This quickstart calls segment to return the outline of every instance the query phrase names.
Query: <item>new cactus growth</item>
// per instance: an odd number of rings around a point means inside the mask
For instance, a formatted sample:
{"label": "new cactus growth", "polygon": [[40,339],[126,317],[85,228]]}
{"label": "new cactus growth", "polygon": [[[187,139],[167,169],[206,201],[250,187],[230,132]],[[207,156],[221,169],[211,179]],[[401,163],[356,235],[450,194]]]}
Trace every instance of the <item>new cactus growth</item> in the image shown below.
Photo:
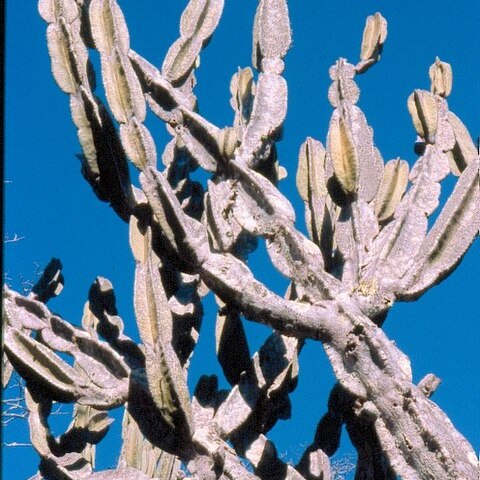
{"label": "new cactus growth", "polygon": [[[452,68],[437,58],[430,69],[431,91],[415,90],[406,102],[418,137],[419,158],[411,169],[400,157],[384,163],[364,114],[356,104],[361,93],[354,78],[378,62],[387,34],[387,21],[378,13],[367,18],[358,65],[341,58],[329,69],[332,83],[327,95],[333,109],[325,145],[309,136],[301,146],[296,181],[304,205],[308,237],[295,228],[296,212],[276,185],[286,172],[278,163],[276,148],[287,112],[287,83],[282,75],[292,39],[287,0],[259,0],[253,24],[253,67],[234,71],[230,85],[233,125],[219,128],[199,113],[193,88],[200,55],[220,21],[224,0],[190,0],[180,20],[180,36],[169,49],[160,70],[131,49],[127,22],[116,0],[39,0],[39,12],[47,24],[47,40],[53,75],[60,89],[69,96],[71,113],[83,151],[81,171],[101,201],[108,201],[130,228],[130,244],[135,265],[134,304],[139,344],[124,334],[111,283],[100,276],[92,285],[79,328],[50,311],[46,303],[62,289],[61,263],[54,259],[28,297],[4,287],[6,372],[12,367],[25,379],[32,443],[41,458],[38,479],[264,479],[307,480],[332,478],[329,458],[336,452],[344,423],[358,454],[356,479],[476,479],[479,467],[476,453],[430,397],[439,382],[433,374],[415,385],[408,357],[397,348],[380,327],[395,301],[416,299],[454,270],[480,231],[479,157],[467,129],[445,102],[452,89]],[[290,416],[290,398],[299,377],[299,355],[307,338],[322,342],[337,380],[314,438],[296,466],[282,462],[268,433],[279,419]],[[203,313],[202,299],[210,291],[216,295],[216,355],[231,389],[219,392],[216,376],[202,376],[193,393],[187,389],[187,370],[199,336]],[[111,422],[109,409],[124,407],[123,444],[116,469],[95,473],[95,445],[102,440]],[[246,260],[262,238],[272,263],[291,285],[283,298],[255,278]],[[48,422],[52,402],[75,403],[73,422],[61,438],[53,438]],[[274,330],[257,352],[251,353],[242,317],[270,326]],[[166,126],[171,139],[161,154],[144,122],[148,107]],[[439,206],[440,182],[451,173],[459,177],[454,190],[430,228],[427,220]],[[95,94],[94,70],[89,59],[92,47],[99,52],[102,82],[109,109]],[[189,176],[198,167],[210,174],[203,186]],[[127,162],[132,162],[139,174],[140,189],[131,184]]]}

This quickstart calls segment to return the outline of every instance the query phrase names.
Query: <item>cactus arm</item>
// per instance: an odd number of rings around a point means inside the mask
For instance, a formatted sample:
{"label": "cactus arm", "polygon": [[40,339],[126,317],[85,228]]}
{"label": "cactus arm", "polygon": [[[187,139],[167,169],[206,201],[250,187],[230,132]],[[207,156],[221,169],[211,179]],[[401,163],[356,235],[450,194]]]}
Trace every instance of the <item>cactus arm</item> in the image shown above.
{"label": "cactus arm", "polygon": [[208,248],[206,238],[206,233],[202,225],[197,221],[184,213],[177,199],[168,182],[161,173],[153,169],[147,169],[140,176],[140,182],[156,220],[164,232],[166,231],[169,244],[177,254],[181,251],[184,259],[193,266],[203,263]]}
{"label": "cactus arm", "polygon": [[82,28],[80,20],[82,12],[81,7],[71,0],[40,0],[39,11],[48,24],[47,38],[54,76],[61,90],[70,95],[70,107],[73,120],[78,130],[78,137],[83,151],[82,160],[82,174],[89,183],[100,200],[109,202],[120,217],[125,221],[132,206],[128,168],[123,150],[109,114],[99,99],[93,95],[95,78],[93,70],[89,62],[86,41],[82,36]]}
{"label": "cactus arm", "polygon": [[[260,174],[237,162],[231,162],[230,166],[234,179],[239,179],[239,192],[245,199],[244,201],[253,205],[249,209],[255,208],[259,212],[254,212],[262,215],[276,218],[278,223],[283,222],[290,224],[295,223],[295,211],[285,196],[268,180]],[[249,222],[248,216],[252,216],[252,213],[248,208],[245,213],[245,217],[244,224],[248,222],[252,225],[247,227],[249,231],[255,230],[255,220]],[[266,226],[258,225],[259,230],[265,230]],[[236,216],[240,219],[242,214],[239,211]],[[266,222],[266,217],[261,219]],[[253,207],[256,203],[257,208]],[[261,220],[256,223],[260,224]]]}
{"label": "cactus arm", "polygon": [[[98,341],[82,330],[74,327],[49,311],[42,303],[32,299],[27,299],[6,288],[4,293],[7,318],[5,337],[5,351],[15,368],[42,385],[56,400],[70,402],[75,401],[103,409],[113,408],[124,403],[128,396],[128,386],[129,368],[122,359],[108,344]],[[74,369],[51,350],[69,353],[74,359],[78,368]],[[37,340],[24,333],[23,329],[38,331],[39,339]]]}
{"label": "cactus arm", "polygon": [[202,48],[207,42],[213,33],[220,19],[223,9],[224,0],[190,0],[182,15],[180,23],[180,37],[170,48],[165,58],[162,68],[162,72],[166,79],[175,84],[182,84],[192,71]]}
{"label": "cactus arm", "polygon": [[202,47],[202,40],[196,36],[185,38],[180,37],[177,41],[172,44],[167,54],[162,68],[162,72],[169,81],[173,83],[183,83],[188,76],[193,70],[195,61],[196,61]]}
{"label": "cactus arm", "polygon": [[[272,62],[283,59],[291,45],[291,34],[289,16],[287,2],[284,0],[260,0],[257,9],[255,17],[253,35],[252,64],[258,71],[265,71]],[[264,66],[263,62],[264,58],[266,61]]]}
{"label": "cactus arm", "polygon": [[[131,218],[130,243],[134,256],[139,261],[144,261],[150,254],[158,266],[159,275],[155,274],[156,281],[160,282],[168,300],[161,300],[162,307],[165,311],[165,321],[171,316],[172,322],[166,329],[164,333],[170,332],[169,342],[171,342],[181,364],[186,368],[190,357],[197,340],[203,311],[201,301],[201,297],[207,293],[198,276],[181,272],[178,267],[159,245],[155,245],[155,251],[163,257],[160,263],[157,256],[150,251],[151,245],[146,241],[146,237],[151,240],[151,214],[148,210],[147,200],[140,190],[135,189],[138,205],[135,216]],[[159,234],[157,228],[155,235],[156,240]]]}
{"label": "cactus arm", "polygon": [[284,69],[283,58],[286,54],[291,44],[291,37],[290,24],[287,4],[285,0],[261,0],[258,5],[254,23],[252,61],[255,68],[261,72],[255,88],[255,96],[247,94],[252,102],[252,107],[248,117],[248,122],[244,129],[240,129],[241,136],[239,140],[240,146],[236,156],[236,160],[257,170],[265,161],[261,154],[277,138],[286,115],[287,103],[287,83],[281,76]]}
{"label": "cactus arm", "polygon": [[128,57],[129,48],[129,36],[127,26],[123,14],[115,0],[95,0],[90,3],[89,14],[92,37],[99,52],[102,68],[102,76],[108,103],[116,120],[120,123],[120,135],[125,151],[136,167],[142,169],[146,164],[156,165],[156,148],[152,137],[147,128],[143,125],[146,113],[146,107],[139,80]]}
{"label": "cactus arm", "polygon": [[287,85],[284,79],[278,74],[269,72],[260,74],[256,87],[256,91],[250,118],[240,142],[240,147],[237,161],[248,164],[252,168],[258,168],[258,154],[264,146],[266,139],[275,138],[286,116],[287,104]]}
{"label": "cactus arm", "polygon": [[[169,90],[175,90],[174,97],[182,99],[181,104],[192,111],[197,109],[197,99],[193,92],[196,82],[194,70],[200,66],[199,54],[202,48],[206,46],[218,23],[223,10],[224,0],[191,0],[184,11],[180,21],[180,38],[170,47],[162,66],[162,75],[170,87]],[[173,104],[164,105],[162,100],[157,95],[154,87],[153,91],[146,92],[146,98],[152,110],[165,121],[170,122],[173,113],[174,118],[181,116],[178,112],[171,112]],[[177,136],[173,128],[168,127],[169,132],[176,137]],[[178,122],[176,118],[174,127]]]}
{"label": "cactus arm", "polygon": [[169,125],[169,131],[175,138],[175,142],[183,145],[196,164],[200,165],[205,171],[216,172],[219,166],[225,163],[221,139],[225,132],[209,122],[198,113],[193,111],[194,105],[191,100],[191,94],[187,97],[179,88],[175,88],[169,81],[165,79],[159,71],[135,52],[131,51],[130,57],[141,79],[146,99],[153,112],[160,118]]}
{"label": "cactus arm", "polygon": [[334,109],[331,120],[330,134],[333,138],[327,138],[327,155],[337,179],[347,195],[358,193],[359,197],[368,202],[374,197],[377,191],[383,169],[383,161],[374,144],[372,131],[367,122],[364,113],[356,106],[359,96],[359,90],[354,80],[355,72],[354,67],[342,58],[330,70],[330,75],[332,82],[329,92],[329,99]]}
{"label": "cactus arm", "polygon": [[[195,142],[194,145],[199,145],[206,151],[209,156],[214,158],[210,162],[214,164],[223,163],[223,160],[221,152],[219,148],[218,140],[221,130],[203,118],[202,116],[183,105],[178,107],[183,121],[179,126],[179,133],[186,131]],[[215,171],[216,167],[205,168],[208,171]],[[192,154],[195,159],[197,156]],[[202,166],[200,162],[198,163]]]}
{"label": "cactus arm", "polygon": [[360,62],[355,67],[356,73],[364,73],[373,65],[379,61],[383,46],[387,36],[387,23],[386,21],[379,12],[367,17],[361,45]]}
{"label": "cactus arm", "polygon": [[434,95],[429,92],[422,90],[415,90],[408,99],[408,108],[411,115],[416,132],[422,138],[428,143],[433,143],[438,124],[438,112],[437,103]]}
{"label": "cactus arm", "polygon": [[455,141],[454,147],[447,154],[449,155],[451,171],[454,175],[459,176],[466,166],[478,156],[478,152],[470,135],[464,124],[461,121],[454,113],[449,111],[448,114],[448,121],[453,130]]}
{"label": "cactus arm", "polygon": [[49,24],[47,30],[47,41],[49,53],[52,60],[52,73],[59,87],[67,94],[78,94],[79,88],[83,83],[89,90],[88,67],[88,54],[84,43],[80,35],[79,6],[73,1],[42,0],[39,4],[39,10],[43,18]]}
{"label": "cactus arm", "polygon": [[[160,261],[150,248],[151,234],[148,229],[143,238],[139,231],[136,236],[138,242],[143,241],[143,245],[134,249],[136,262],[135,285],[134,293],[135,301],[135,310],[141,338],[145,348],[146,368],[147,378],[151,393],[163,419],[180,436],[190,437],[192,428],[189,396],[184,372],[177,355],[172,346],[173,328],[173,319],[159,272]],[[134,222],[131,228],[137,228]]]}
{"label": "cactus arm", "polygon": [[[170,111],[180,105],[187,105],[192,109],[191,97],[187,95],[180,89],[175,87],[162,75],[161,71],[132,49],[129,52],[129,57],[141,83],[143,91],[145,92],[147,102],[157,116],[165,121],[164,117]],[[160,108],[163,113],[159,114],[154,110]]]}
{"label": "cactus arm", "polygon": [[[374,242],[371,257],[378,257],[372,264],[368,258],[365,273],[366,278],[384,279],[380,290],[387,290],[402,298],[415,298],[455,267],[474,238],[475,226],[470,229],[464,226],[465,238],[454,243],[449,233],[457,229],[463,215],[467,218],[471,218],[474,226],[478,218],[478,188],[475,184],[478,167],[472,167],[468,176],[463,178],[456,189],[455,201],[450,200],[435,228],[427,234],[427,219],[438,205],[439,183],[451,171],[458,176],[476,156],[469,134],[456,116],[449,111],[445,98],[451,91],[451,67],[437,60],[430,70],[432,82],[432,93],[422,90],[415,90],[408,100],[408,106],[416,130],[423,143],[418,144],[425,152],[417,162],[409,175],[413,185],[394,210],[394,220],[387,223]],[[433,260],[425,259],[434,252],[440,252],[436,246],[441,238],[448,242],[442,252],[450,258],[442,257],[444,264],[440,261],[436,263],[436,274],[425,266]],[[417,261],[430,271],[430,281],[420,279],[422,266],[417,269]],[[376,200],[378,206],[387,204],[379,199],[385,192],[383,185]],[[422,286],[414,287],[415,281],[419,281]],[[372,265],[380,268],[373,273]],[[465,205],[459,206],[463,200]]]}
{"label": "cactus arm", "polygon": [[34,397],[27,387],[25,391],[25,398],[27,407],[29,411],[29,425],[32,444],[39,455],[41,459],[39,470],[40,478],[64,478],[68,480],[73,480],[92,473],[92,465],[79,453],[73,451],[65,452],[59,449],[57,444],[51,433],[47,420],[53,402],[47,398],[36,395]]}
{"label": "cactus arm", "polygon": [[402,279],[414,265],[414,260],[427,234],[428,218],[438,206],[439,201],[440,187],[439,183],[449,172],[448,156],[435,145],[428,145],[424,155],[417,162],[410,173],[410,179],[413,184],[397,206],[392,220],[386,224],[374,241],[364,271],[364,278],[372,278],[380,290],[393,293],[400,291]]}
{"label": "cactus arm", "polygon": [[167,122],[175,121],[175,113],[177,109],[180,114],[188,116],[190,121],[194,127],[204,131],[207,137],[214,138],[218,134],[219,129],[194,111],[193,105],[191,103],[191,94],[187,96],[184,92],[177,87],[175,87],[163,76],[161,72],[133,50],[129,50],[129,57],[140,79],[148,101],[154,111],[159,108],[164,112],[158,117]]}
{"label": "cactus arm", "polygon": [[448,120],[448,105],[445,99],[439,95],[435,95],[427,91],[417,89],[412,93],[408,99],[407,104],[415,129],[420,138],[427,144],[435,144],[444,151],[449,151],[454,147],[455,141],[455,137],[453,129]]}
{"label": "cactus arm", "polygon": [[446,203],[434,225],[427,235],[415,259],[415,268],[412,275],[405,280],[405,288],[398,293],[403,298],[416,298],[433,285],[450,274],[452,270],[456,267],[476,237],[480,226],[480,198],[479,175],[479,159],[477,156],[461,174],[453,192]]}
{"label": "cactus arm", "polygon": [[189,154],[196,161],[200,167],[209,172],[217,172],[217,165],[219,156],[217,154],[217,158],[208,151],[204,144],[198,141],[190,132],[190,130],[182,125],[178,125],[175,130],[177,138],[181,140]]}
{"label": "cactus arm", "polygon": [[373,135],[363,113],[355,104],[359,97],[359,90],[354,81],[355,71],[354,67],[341,58],[330,70],[330,76],[333,81],[329,91],[329,99],[334,109],[331,119],[327,141],[325,179],[328,190],[338,207],[339,213],[335,215],[333,228],[336,250],[332,269],[347,287],[352,288],[359,281],[362,267],[366,261],[366,254],[370,250],[371,244],[378,231],[378,225],[369,203],[377,194],[383,169],[383,161],[373,142]]}
{"label": "cactus arm", "polygon": [[63,288],[64,277],[61,271],[62,267],[60,259],[52,258],[45,268],[40,278],[33,287],[31,292],[30,297],[43,303],[47,303],[52,298],[60,294]]}
{"label": "cactus arm", "polygon": [[334,266],[333,251],[333,231],[336,214],[336,205],[332,202],[327,189],[326,166],[326,153],[322,143],[310,137],[301,145],[296,180],[297,188],[305,206],[305,219],[310,238],[321,250],[326,271],[331,272]]}
{"label": "cactus arm", "polygon": [[327,145],[328,150],[335,176],[338,181],[343,192],[347,196],[356,194],[358,186],[357,184],[358,178],[358,154],[355,141],[354,141],[351,129],[343,115],[337,109],[332,116],[329,128],[329,137]]}
{"label": "cactus arm", "polygon": [[312,335],[316,338],[322,338],[326,333],[326,324],[333,326],[336,316],[332,310],[333,302],[323,301],[318,302],[313,306],[285,300],[269,291],[262,283],[257,281],[245,265],[229,254],[212,254],[201,267],[200,273],[207,285],[211,288],[221,297],[223,301],[227,301],[239,308],[250,318],[270,326],[288,335],[294,332],[301,336]]}
{"label": "cactus arm", "polygon": [[208,41],[216,28],[219,22],[223,9],[224,2],[220,0],[195,0],[190,1],[183,13],[180,22],[180,32],[182,37],[190,37],[196,34],[204,42]]}
{"label": "cactus arm", "polygon": [[143,362],[143,355],[139,350],[136,344],[127,336],[123,332],[124,324],[117,312],[115,294],[111,282],[107,279],[103,277],[97,277],[89,289],[88,300],[84,307],[82,322],[82,327],[86,331],[94,338],[102,337],[111,345],[113,349],[123,357],[128,365],[134,365]]}
{"label": "cactus arm", "polygon": [[[35,284],[30,292],[29,297],[40,302],[45,303],[52,298],[58,295],[62,291],[64,278],[61,272],[62,266],[60,260],[53,258],[45,268],[40,278]],[[14,370],[9,360],[5,351],[2,351],[2,387],[6,388],[10,381]],[[22,326],[21,322],[15,322],[15,327],[27,334],[31,333],[29,329]],[[3,302],[2,307],[2,318],[7,319],[7,313],[5,310],[5,305]],[[39,322],[34,322],[34,326],[40,326]]]}
{"label": "cactus arm", "polygon": [[81,384],[81,377],[75,374],[71,368],[66,367],[55,355],[51,354],[49,349],[37,343],[21,332],[15,329],[8,329],[5,335],[6,347],[6,353],[17,371],[21,371],[28,375],[29,371],[24,372],[25,367],[36,359],[39,365],[32,373],[33,378],[38,382],[44,381],[48,385],[50,392],[56,399],[66,401],[72,401],[76,399],[76,396],[81,397],[80,393],[75,392],[75,384]]}
{"label": "cactus arm", "polygon": [[394,213],[404,194],[407,189],[409,168],[407,162],[400,159],[391,160],[385,164],[385,166],[378,192],[375,199],[375,213],[379,221],[382,222],[389,220]]}
{"label": "cactus arm", "polygon": [[[76,403],[73,410],[73,416],[72,421],[66,432],[59,437],[56,441],[55,451],[62,452],[66,454],[70,452],[79,452],[86,461],[90,464],[92,469],[95,467],[96,444],[100,442],[106,434],[110,425],[114,420],[108,416],[108,414],[88,405],[83,405]],[[89,321],[92,317],[87,307],[85,313],[82,319],[82,326],[93,339],[98,339],[97,331],[94,325],[89,325]],[[80,364],[75,363],[73,367],[81,373],[84,370]],[[50,265],[55,265],[55,262],[51,262]],[[44,271],[48,274],[48,268]]]}
{"label": "cactus arm", "polygon": [[234,126],[239,132],[239,136],[243,138],[245,127],[249,121],[251,116],[254,97],[255,95],[255,83],[253,79],[253,71],[248,67],[243,69],[239,69],[233,76],[230,83],[230,91],[232,95],[230,103],[235,113]]}
{"label": "cactus arm", "polygon": [[452,88],[452,69],[449,63],[443,62],[437,56],[434,64],[432,64],[429,70],[429,75],[431,82],[431,92],[444,98],[449,96],[451,92]]}
{"label": "cactus arm", "polygon": [[339,108],[342,101],[346,101],[350,104],[356,104],[360,95],[360,90],[354,80],[355,72],[353,66],[341,57],[329,70],[329,75],[332,81],[332,83],[328,91],[328,99],[331,105],[335,108]]}
{"label": "cactus arm", "polygon": [[83,93],[80,101],[77,97],[71,97],[71,104],[72,116],[78,129],[78,134],[83,150],[83,154],[80,158],[82,162],[82,174],[91,185],[99,200],[108,201],[120,217],[126,221],[133,205],[130,180],[126,156],[110,115],[105,107],[97,97],[93,97],[93,101]]}

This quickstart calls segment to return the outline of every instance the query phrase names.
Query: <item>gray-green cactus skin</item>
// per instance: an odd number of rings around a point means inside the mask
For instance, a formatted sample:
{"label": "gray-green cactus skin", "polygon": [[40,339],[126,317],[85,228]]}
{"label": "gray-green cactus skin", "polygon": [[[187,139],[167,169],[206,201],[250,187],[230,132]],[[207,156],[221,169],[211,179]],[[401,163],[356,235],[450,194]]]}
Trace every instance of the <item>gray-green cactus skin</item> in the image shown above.
{"label": "gray-green cactus skin", "polygon": [[[100,200],[110,202],[117,214],[130,225],[130,243],[135,264],[134,307],[141,342],[137,344],[124,334],[111,283],[100,276],[92,285],[79,328],[51,312],[45,304],[62,289],[61,262],[53,260],[30,295],[24,296],[4,287],[4,385],[13,367],[25,380],[32,443],[41,457],[38,479],[292,479],[330,479],[329,457],[336,452],[344,423],[358,454],[357,479],[477,479],[479,461],[473,449],[430,398],[439,381],[433,374],[415,385],[408,359],[380,328],[394,301],[415,300],[453,271],[480,231],[479,155],[464,125],[448,108],[446,98],[452,89],[452,67],[438,58],[430,69],[431,91],[415,90],[407,101],[416,132],[419,157],[412,169],[402,158],[383,161],[364,114],[356,104],[360,93],[354,78],[378,62],[387,34],[387,23],[379,13],[367,18],[358,65],[339,59],[329,72],[332,82],[328,95],[333,110],[325,146],[311,137],[301,146],[296,182],[304,205],[309,239],[295,228],[295,211],[276,185],[286,172],[278,163],[275,146],[287,111],[287,84],[282,75],[291,37],[287,0],[259,0],[253,27],[253,67],[234,71],[230,87],[233,124],[221,129],[199,114],[194,89],[199,56],[220,20],[224,0],[190,0],[180,20],[180,33],[159,70],[131,49],[126,21],[116,0],[39,0],[39,12],[48,25],[47,39],[53,75],[61,90],[69,95],[72,116],[83,149],[82,172]],[[283,463],[267,433],[279,419],[290,416],[290,396],[299,375],[298,357],[306,338],[322,342],[338,381],[331,393],[327,413],[319,420],[316,435],[296,466]],[[219,392],[216,376],[203,376],[192,395],[187,386],[188,363],[197,342],[203,314],[202,297],[211,290],[217,299],[216,353],[231,389]],[[124,406],[123,444],[117,469],[95,473],[95,448],[110,426],[109,409]],[[283,298],[255,279],[245,260],[263,237],[272,263],[291,283]],[[53,438],[48,422],[52,402],[75,403],[72,424],[62,436]],[[251,355],[241,316],[274,328],[264,345]],[[144,123],[148,107],[166,125],[171,138],[158,159],[156,143]],[[430,229],[427,219],[439,206],[440,182],[451,173],[459,177],[456,186]],[[100,55],[102,82],[110,113],[95,92],[94,72],[88,56],[93,47]],[[212,175],[204,187],[189,177],[198,166]],[[139,170],[140,190],[130,183],[127,160]]]}

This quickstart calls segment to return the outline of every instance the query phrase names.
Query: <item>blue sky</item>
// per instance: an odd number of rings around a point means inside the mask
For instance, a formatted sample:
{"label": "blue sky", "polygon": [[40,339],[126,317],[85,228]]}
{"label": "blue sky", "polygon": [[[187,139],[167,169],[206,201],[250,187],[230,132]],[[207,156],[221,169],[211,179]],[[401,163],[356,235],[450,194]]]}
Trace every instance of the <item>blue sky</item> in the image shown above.
{"label": "blue sky", "polygon": [[[80,164],[74,155],[80,152],[69,110],[68,99],[53,82],[45,39],[45,25],[37,13],[36,2],[8,2],[6,11],[5,198],[4,232],[23,237],[22,241],[5,244],[5,272],[11,285],[18,290],[21,278],[33,279],[37,265],[44,266],[52,256],[62,259],[66,284],[61,296],[51,302],[51,308],[75,323],[79,323],[89,287],[98,274],[109,278],[115,287],[119,310],[126,323],[126,332],[136,338],[132,305],[133,260],[128,245],[127,228],[106,204],[100,203],[80,174]],[[328,68],[340,56],[357,63],[365,17],[379,10],[388,21],[389,32],[382,59],[366,74],[357,78],[361,90],[360,105],[375,133],[375,141],[386,160],[400,156],[412,163],[415,134],[405,103],[413,88],[429,88],[428,68],[437,56],[453,65],[453,91],[448,100],[451,110],[461,118],[474,138],[479,134],[480,88],[478,63],[480,10],[475,0],[438,1],[430,0],[383,0],[364,2],[357,0],[306,0],[289,3],[294,43],[286,59],[286,76],[289,86],[289,108],[282,142],[278,144],[280,161],[290,174],[280,185],[298,211],[298,227],[304,231],[303,207],[295,188],[295,173],[299,146],[309,134],[325,143],[331,109],[326,96],[329,83]],[[390,337],[410,356],[416,381],[431,371],[444,380],[433,398],[478,451],[480,447],[480,390],[479,381],[480,243],[478,239],[454,274],[415,303],[395,305],[384,327]],[[250,65],[251,29],[256,0],[227,0],[222,20],[208,48],[202,53],[196,88],[201,114],[220,126],[230,125],[234,118],[229,103],[229,81],[236,68]],[[309,341],[300,358],[300,382],[293,399],[293,420],[279,423],[271,434],[284,458],[296,460],[303,448],[312,438],[316,423],[324,412],[333,377],[320,345]],[[159,67],[168,48],[178,35],[178,19],[187,1],[148,0],[118,0],[129,24],[132,48]],[[207,305],[199,349],[193,361],[190,382],[192,386],[201,373],[218,373],[214,357],[214,315]],[[36,456],[25,448],[7,449],[2,467],[5,479],[23,479],[36,472]],[[287,283],[270,266],[260,250],[251,261],[254,272],[271,287],[282,293]],[[149,116],[147,124],[161,152],[168,137],[162,124]],[[26,441],[24,425],[18,423],[4,431],[4,441]],[[255,349],[269,333],[266,328],[250,325],[248,334]],[[112,466],[116,460],[109,447],[99,448],[99,467]],[[113,448],[120,427],[117,421],[107,444]],[[354,453],[345,441],[341,451]]]}

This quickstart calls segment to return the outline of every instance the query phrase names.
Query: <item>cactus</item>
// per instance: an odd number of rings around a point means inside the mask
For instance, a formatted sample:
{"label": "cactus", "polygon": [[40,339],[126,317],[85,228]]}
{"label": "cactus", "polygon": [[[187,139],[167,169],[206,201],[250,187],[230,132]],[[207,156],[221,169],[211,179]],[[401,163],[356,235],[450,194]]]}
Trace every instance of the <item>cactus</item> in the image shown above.
{"label": "cactus", "polygon": [[[357,105],[361,92],[354,79],[378,62],[387,36],[387,21],[378,13],[367,18],[357,66],[341,58],[331,67],[328,98],[333,108],[325,148],[320,141],[308,136],[300,149],[296,182],[304,206],[308,237],[296,228],[296,211],[277,185],[286,172],[279,164],[276,149],[287,113],[287,82],[282,75],[292,39],[287,0],[259,0],[253,24],[252,68],[239,68],[230,81],[232,124],[221,128],[200,114],[194,90],[200,52],[208,43],[220,21],[224,0],[189,0],[180,20],[180,36],[169,49],[160,70],[131,49],[126,20],[116,0],[39,0],[39,12],[47,24],[47,41],[54,79],[68,98],[82,149],[82,173],[100,200],[108,201],[130,228],[129,238],[135,269],[133,301],[140,342],[126,336],[110,281],[99,276],[92,285],[79,327],[51,312],[46,303],[63,290],[62,264],[54,258],[28,297],[4,287],[5,385],[13,368],[24,378],[32,444],[41,458],[38,478],[81,479],[176,478],[219,479],[331,479],[330,457],[337,451],[344,424],[358,455],[356,478],[475,479],[478,471],[477,454],[430,397],[440,382],[432,373],[416,385],[408,357],[389,339],[381,326],[395,301],[415,300],[454,270],[480,232],[480,159],[466,127],[448,108],[446,98],[452,90],[452,68],[437,58],[430,69],[431,91],[415,89],[406,102],[417,136],[418,159],[412,168],[400,157],[384,163],[365,115]],[[296,465],[284,463],[268,435],[278,420],[290,417],[290,393],[295,389],[300,372],[299,357],[306,339],[321,341],[337,379],[325,415],[319,420],[315,436]],[[203,314],[202,298],[211,290],[217,302],[215,352],[230,389],[219,390],[216,376],[202,376],[192,393],[186,387],[189,364],[199,336]],[[107,411],[120,406],[124,409],[121,454],[116,469],[95,472],[95,445],[102,440],[112,421]],[[283,298],[253,276],[247,258],[262,240],[272,264],[290,283]],[[64,434],[54,439],[48,423],[52,402],[74,403],[73,421]],[[153,136],[145,125],[148,108],[165,124],[170,138],[159,160]],[[257,351],[251,354],[243,319],[269,326],[274,330]],[[441,183],[450,173],[458,177],[455,188],[430,227],[429,219],[439,207]],[[96,94],[91,49],[98,51],[107,108]],[[138,170],[140,189],[131,183],[127,161]],[[203,185],[190,176],[199,167],[210,175]]]}

